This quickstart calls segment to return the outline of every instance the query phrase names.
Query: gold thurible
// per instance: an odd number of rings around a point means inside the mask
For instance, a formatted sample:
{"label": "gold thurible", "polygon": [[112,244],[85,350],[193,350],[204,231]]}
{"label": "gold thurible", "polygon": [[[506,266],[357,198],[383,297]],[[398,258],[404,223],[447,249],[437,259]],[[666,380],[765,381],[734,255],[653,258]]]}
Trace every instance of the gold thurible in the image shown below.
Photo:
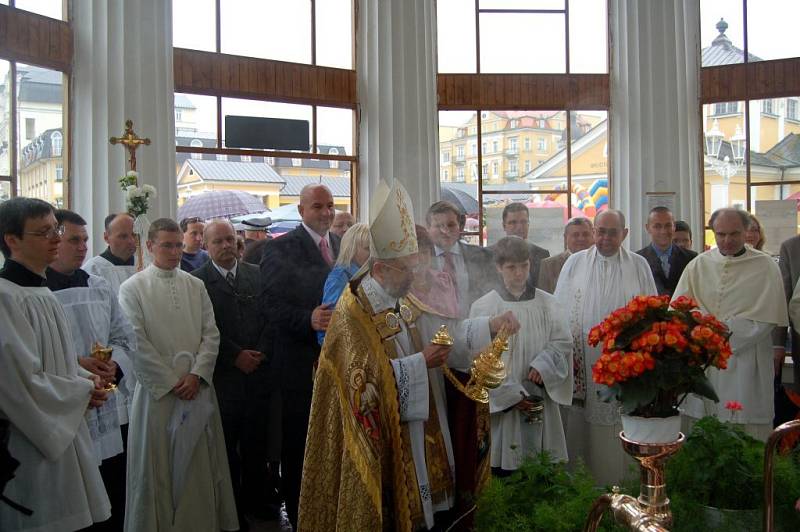
{"label": "gold thurible", "polygon": [[[476,402],[485,403],[489,402],[488,390],[496,388],[503,382],[507,374],[502,358],[502,353],[510,348],[508,340],[510,335],[507,328],[503,326],[497,334],[491,344],[482,350],[480,354],[474,359],[470,369],[470,380],[463,385],[446,365],[441,366],[444,374],[453,385],[468,397]],[[450,346],[454,343],[446,325],[442,325],[435,334],[431,342],[436,345]]]}

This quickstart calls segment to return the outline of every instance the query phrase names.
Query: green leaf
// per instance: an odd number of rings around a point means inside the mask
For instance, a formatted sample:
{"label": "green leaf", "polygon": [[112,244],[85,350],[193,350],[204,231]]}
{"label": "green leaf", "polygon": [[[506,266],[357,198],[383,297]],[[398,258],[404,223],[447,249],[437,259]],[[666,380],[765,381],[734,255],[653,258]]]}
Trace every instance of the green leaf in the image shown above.
{"label": "green leaf", "polygon": [[615,340],[615,345],[616,349],[625,349],[637,336],[650,329],[654,321],[654,320],[645,318],[635,323],[618,334]]}
{"label": "green leaf", "polygon": [[719,402],[718,396],[712,385],[705,374],[700,374],[693,381],[691,389],[692,392],[698,395],[714,401]]}

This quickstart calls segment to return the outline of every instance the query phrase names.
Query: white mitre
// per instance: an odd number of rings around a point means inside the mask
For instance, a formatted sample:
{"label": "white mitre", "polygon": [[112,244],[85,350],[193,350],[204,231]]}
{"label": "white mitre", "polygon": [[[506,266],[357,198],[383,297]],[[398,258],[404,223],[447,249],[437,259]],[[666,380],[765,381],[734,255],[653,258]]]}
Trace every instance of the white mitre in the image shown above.
{"label": "white mitre", "polygon": [[412,203],[406,189],[395,179],[391,188],[381,180],[371,200],[370,211],[371,257],[379,259],[390,259],[404,257],[418,252],[418,248]]}

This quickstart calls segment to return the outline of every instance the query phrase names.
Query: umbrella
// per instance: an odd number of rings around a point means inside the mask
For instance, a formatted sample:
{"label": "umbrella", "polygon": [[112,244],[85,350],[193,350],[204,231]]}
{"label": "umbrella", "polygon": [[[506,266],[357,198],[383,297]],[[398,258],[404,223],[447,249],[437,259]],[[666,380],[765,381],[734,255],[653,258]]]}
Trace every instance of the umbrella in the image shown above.
{"label": "umbrella", "polygon": [[286,221],[284,222],[278,222],[271,225],[268,230],[270,235],[274,237],[281,236],[294,229],[301,223],[296,221]]}
{"label": "umbrella", "polygon": [[441,188],[441,199],[453,203],[457,207],[465,214],[477,214],[479,210],[478,200],[467,192],[457,188],[452,188],[444,184]]}
{"label": "umbrella", "polygon": [[219,218],[228,218],[239,215],[265,212],[267,209],[259,198],[247,192],[227,190],[219,190],[217,191],[207,191],[197,195],[189,197],[186,201],[178,210],[177,216],[178,220],[195,217],[203,219]]}
{"label": "umbrella", "polygon": [[294,203],[292,204],[287,204],[272,210],[269,215],[273,223],[287,221],[294,221],[299,222],[302,220],[298,210],[298,203]]}

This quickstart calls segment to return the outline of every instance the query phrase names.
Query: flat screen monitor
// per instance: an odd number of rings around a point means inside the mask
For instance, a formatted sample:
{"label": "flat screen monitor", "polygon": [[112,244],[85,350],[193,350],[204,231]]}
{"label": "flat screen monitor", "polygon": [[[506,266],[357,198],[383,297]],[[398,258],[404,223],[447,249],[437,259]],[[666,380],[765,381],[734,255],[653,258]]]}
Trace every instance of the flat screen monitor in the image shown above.
{"label": "flat screen monitor", "polygon": [[225,115],[225,145],[229,148],[254,149],[292,150],[309,151],[309,122],[305,120]]}

